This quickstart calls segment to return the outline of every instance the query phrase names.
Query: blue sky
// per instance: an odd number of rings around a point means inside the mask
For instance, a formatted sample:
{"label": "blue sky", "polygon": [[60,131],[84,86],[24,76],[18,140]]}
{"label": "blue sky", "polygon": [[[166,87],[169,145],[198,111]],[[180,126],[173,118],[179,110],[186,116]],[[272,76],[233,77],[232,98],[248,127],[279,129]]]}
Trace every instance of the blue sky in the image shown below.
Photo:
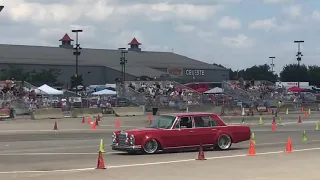
{"label": "blue sky", "polygon": [[207,62],[221,64],[236,70],[252,66],[271,62],[267,57],[276,55],[275,64],[275,69],[278,73],[285,64],[296,63],[295,54],[298,46],[292,42],[296,40],[304,40],[302,47],[303,58],[302,62],[306,64],[318,64],[320,46],[318,42],[320,30],[320,0],[314,0],[174,0],[83,0],[0,0],[0,4],[6,6],[0,14],[0,23],[2,35],[0,43],[7,44],[24,44],[58,46],[58,41],[67,31],[71,37],[75,36],[69,31],[74,28],[80,28],[84,30],[80,37],[82,47],[103,48],[113,48],[124,47],[135,36],[142,44],[142,49],[152,51],[171,51]]}

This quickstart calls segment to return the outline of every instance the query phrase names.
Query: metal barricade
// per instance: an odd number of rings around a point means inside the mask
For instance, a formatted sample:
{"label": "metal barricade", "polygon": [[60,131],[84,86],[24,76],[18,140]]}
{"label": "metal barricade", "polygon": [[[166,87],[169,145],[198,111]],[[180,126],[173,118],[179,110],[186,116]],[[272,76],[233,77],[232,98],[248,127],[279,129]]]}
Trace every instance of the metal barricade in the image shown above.
{"label": "metal barricade", "polygon": [[237,86],[227,82],[228,81],[223,81],[222,83],[222,87],[224,91],[225,94],[239,100],[240,101],[244,103],[251,104],[253,99],[252,95],[248,92],[237,87]]}

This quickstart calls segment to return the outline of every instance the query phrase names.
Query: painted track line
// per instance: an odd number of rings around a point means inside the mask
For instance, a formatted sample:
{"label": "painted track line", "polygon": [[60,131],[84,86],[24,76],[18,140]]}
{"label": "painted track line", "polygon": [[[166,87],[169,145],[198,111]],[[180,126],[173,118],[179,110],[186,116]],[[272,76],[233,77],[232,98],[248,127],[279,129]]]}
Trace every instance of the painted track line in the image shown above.
{"label": "painted track line", "polygon": [[[52,148],[34,149],[29,150],[22,151],[24,150],[18,151],[4,151],[0,152],[0,156],[24,156],[49,155],[95,155],[98,153],[84,152],[31,152],[33,151],[50,150],[54,150],[75,149],[79,148],[96,147],[100,147],[98,146],[78,146],[80,147],[61,148]],[[283,142],[279,142],[261,143],[256,143],[255,146],[257,147],[267,145],[278,145],[285,144],[288,142],[284,141]],[[120,152],[107,152],[103,154],[117,154]],[[308,142],[320,142],[320,140],[308,140]]]}
{"label": "painted track line", "polygon": [[[80,153],[82,152],[76,153],[78,152],[69,153],[65,152],[67,153],[54,153],[50,152],[52,153],[1,153],[0,156],[34,156],[47,155],[45,156],[50,155],[98,155],[98,152],[92,153]],[[120,152],[104,152],[106,153],[102,153],[105,154],[116,154]]]}
{"label": "painted track line", "polygon": [[[83,146],[67,147],[53,147],[34,149],[30,149],[14,150],[8,150],[0,151],[0,153],[19,153],[36,152],[42,151],[55,150],[59,150],[76,149],[93,148],[97,148],[100,146],[98,145],[89,145],[91,146],[87,145],[89,146]],[[108,145],[109,147],[109,144]]]}
{"label": "painted track line", "polygon": [[[166,161],[154,162],[150,163],[132,164],[123,165],[111,166],[106,167],[108,168],[118,168],[131,167],[144,166],[155,165],[168,164],[185,162],[196,161],[195,159],[184,159],[184,160]],[[236,155],[223,156],[213,157],[206,157],[207,160],[220,159],[234,158],[241,157],[246,157],[249,155],[245,154],[238,154]],[[268,152],[256,153],[257,156],[262,155],[280,154],[283,153],[285,154],[285,151],[271,151],[273,152]],[[320,147],[316,148],[309,148],[305,149],[293,150],[293,152],[298,152],[311,151],[320,150]]]}
{"label": "painted track line", "polygon": [[93,132],[100,131],[113,131],[117,130],[116,128],[114,129],[98,129],[94,130],[90,129],[67,129],[51,130],[1,130],[0,132],[0,136],[2,132],[3,134],[8,133],[25,133],[32,132],[30,133],[35,132],[48,132],[55,133],[64,132],[68,132],[85,131],[89,131]]}
{"label": "painted track line", "polygon": [[[295,125],[306,124],[313,124],[319,121],[314,120],[316,121],[305,121],[301,123],[293,122],[283,122],[282,125],[293,125],[297,124]],[[272,125],[272,123],[264,123],[264,125],[258,125],[258,121],[255,123],[252,122],[248,123],[243,123],[245,124],[241,123],[232,123],[232,121],[230,125],[232,126],[233,125],[251,125],[249,126],[254,125],[263,127],[265,125]],[[281,125],[277,123],[278,127],[279,126]]]}
{"label": "painted track line", "polygon": [[[163,161],[147,163],[133,164],[119,165],[113,166],[109,166],[105,167],[108,169],[117,168],[134,167],[143,166],[157,165],[166,164],[181,163],[186,162],[197,161],[194,159],[181,159],[183,160],[167,161]],[[60,170],[42,171],[16,171],[0,172],[0,174],[17,174],[36,173],[50,173],[69,172],[86,171],[90,171],[96,169],[91,167],[91,168],[71,169]],[[234,155],[225,156],[211,157],[206,157],[207,160],[220,159],[235,158],[242,157],[246,157],[249,155],[245,154],[236,154]],[[281,153],[285,154],[285,152],[283,151],[271,151],[273,152],[268,152],[256,153],[257,156],[262,155],[281,154]],[[303,149],[293,150],[293,152],[297,152],[312,151],[320,150],[320,147],[316,147],[318,148],[311,148]]]}

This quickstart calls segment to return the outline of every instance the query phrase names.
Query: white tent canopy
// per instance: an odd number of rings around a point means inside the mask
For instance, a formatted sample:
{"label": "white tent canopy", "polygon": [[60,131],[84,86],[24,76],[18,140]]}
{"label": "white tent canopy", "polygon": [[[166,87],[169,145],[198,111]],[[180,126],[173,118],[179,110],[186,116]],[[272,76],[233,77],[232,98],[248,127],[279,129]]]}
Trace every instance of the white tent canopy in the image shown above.
{"label": "white tent canopy", "polygon": [[208,94],[222,93],[223,91],[223,89],[218,87],[216,87],[214,88],[209,90],[203,93]]}
{"label": "white tent canopy", "polygon": [[63,92],[53,88],[45,84],[43,85],[38,88],[37,89],[47,94],[52,95],[62,95],[63,93]]}
{"label": "white tent canopy", "polygon": [[92,93],[92,95],[116,95],[116,92],[111,90],[105,89],[97,92]]}

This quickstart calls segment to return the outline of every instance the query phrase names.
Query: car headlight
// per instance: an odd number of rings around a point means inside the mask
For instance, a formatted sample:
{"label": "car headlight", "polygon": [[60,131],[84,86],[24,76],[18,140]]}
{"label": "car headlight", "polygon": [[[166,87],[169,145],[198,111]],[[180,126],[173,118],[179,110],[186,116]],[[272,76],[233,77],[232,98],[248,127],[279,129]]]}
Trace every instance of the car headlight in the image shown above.
{"label": "car headlight", "polygon": [[115,133],[113,133],[112,136],[112,142],[115,143],[117,142],[117,138]]}
{"label": "car headlight", "polygon": [[130,145],[134,145],[135,144],[135,140],[134,135],[131,135],[129,139],[129,141]]}

